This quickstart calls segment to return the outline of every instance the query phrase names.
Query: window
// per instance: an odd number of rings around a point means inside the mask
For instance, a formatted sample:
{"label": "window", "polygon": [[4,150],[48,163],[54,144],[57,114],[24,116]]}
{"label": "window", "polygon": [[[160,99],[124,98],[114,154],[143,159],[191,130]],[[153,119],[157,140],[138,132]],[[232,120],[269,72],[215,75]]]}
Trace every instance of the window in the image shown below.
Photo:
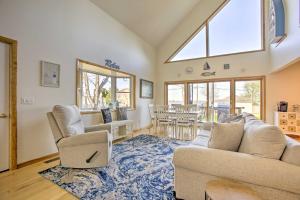
{"label": "window", "polygon": [[176,56],[170,60],[173,61],[183,60],[186,58],[192,59],[206,56],[206,27],[203,27],[189,42]]}
{"label": "window", "polygon": [[248,81],[236,81],[235,84],[235,112],[238,114],[243,113],[241,112],[246,112],[254,114],[257,118],[260,118],[261,114],[261,81],[259,80],[252,80]]}
{"label": "window", "polygon": [[110,77],[97,74],[84,71],[82,71],[82,80],[81,85],[82,91],[81,100],[82,104],[81,105],[81,109],[86,110],[96,110],[101,108],[102,107],[107,107],[108,105],[111,101],[111,79]]}
{"label": "window", "polygon": [[209,82],[209,108],[208,112],[209,116],[208,116],[211,121],[217,121],[222,112],[222,114],[230,114],[230,108],[231,104],[230,97],[230,81],[223,81],[221,82]]}
{"label": "window", "polygon": [[81,110],[89,111],[92,110],[99,110],[110,106],[118,103],[120,107],[134,108],[135,94],[133,85],[135,84],[135,76],[127,73],[105,67],[95,64],[90,63],[85,61],[78,60],[77,81],[77,103]]}
{"label": "window", "polygon": [[168,105],[177,104],[185,105],[185,89],[184,84],[168,84],[167,87],[167,101]]}
{"label": "window", "polygon": [[[202,108],[205,112],[207,110],[208,102],[208,83],[189,83],[188,86],[189,89],[188,92],[189,97],[188,104],[192,104],[197,105],[201,110]],[[199,120],[203,121],[207,120],[205,116],[200,116]]]}
{"label": "window", "polygon": [[176,104],[185,104],[185,99],[187,99],[187,104],[196,104],[197,106],[205,111],[207,120],[217,121],[222,114],[240,114],[243,112],[253,113],[258,119],[264,119],[264,90],[264,77],[248,77],[246,78],[238,78],[217,80],[193,81],[178,82],[175,84],[166,82],[166,95],[167,99],[165,101],[167,105]]}
{"label": "window", "polygon": [[207,94],[207,83],[190,83],[189,86],[189,104],[196,104],[202,107],[207,107]]}
{"label": "window", "polygon": [[264,0],[227,0],[211,17],[206,20],[197,33],[192,35],[190,39],[186,42],[169,58],[167,62],[186,60],[209,57],[224,55],[247,52],[258,51],[264,49],[263,38],[264,31],[263,28],[263,6]]}
{"label": "window", "polygon": [[131,103],[130,96],[131,98],[131,87],[130,78],[117,78],[116,81],[116,99],[119,103],[119,106],[122,107],[130,107]]}

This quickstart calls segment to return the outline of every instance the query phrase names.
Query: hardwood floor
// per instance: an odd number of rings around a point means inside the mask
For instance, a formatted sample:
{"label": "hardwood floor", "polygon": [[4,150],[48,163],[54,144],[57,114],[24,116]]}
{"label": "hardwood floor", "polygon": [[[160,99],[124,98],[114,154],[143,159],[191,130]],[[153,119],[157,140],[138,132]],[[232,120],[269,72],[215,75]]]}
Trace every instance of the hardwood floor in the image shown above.
{"label": "hardwood floor", "polygon": [[[72,200],[77,198],[53,183],[39,175],[38,172],[42,171],[49,168],[53,167],[59,164],[59,161],[50,162],[49,164],[44,162],[48,160],[52,160],[49,158],[39,162],[16,170],[0,173],[0,200]],[[149,130],[140,130],[142,131],[135,132],[134,135],[135,136],[142,134],[149,134]],[[120,140],[116,143],[121,142]]]}
{"label": "hardwood floor", "polygon": [[40,176],[37,172],[50,168],[59,164],[59,161],[55,161],[47,164],[42,161],[13,171],[5,172],[0,175],[0,200],[21,200],[30,199],[34,200],[49,199],[53,200],[64,199],[77,199],[70,194],[56,185]]}

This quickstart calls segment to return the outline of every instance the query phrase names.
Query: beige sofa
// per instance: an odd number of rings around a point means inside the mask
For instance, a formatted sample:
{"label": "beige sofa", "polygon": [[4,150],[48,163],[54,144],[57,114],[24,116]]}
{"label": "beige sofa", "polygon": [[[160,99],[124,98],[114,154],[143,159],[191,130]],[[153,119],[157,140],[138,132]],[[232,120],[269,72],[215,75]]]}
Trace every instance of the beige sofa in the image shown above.
{"label": "beige sofa", "polygon": [[[176,197],[180,199],[193,200],[205,200],[205,188],[208,181],[219,179],[230,179],[239,182],[252,188],[264,199],[269,200],[300,200],[300,168],[299,164],[300,152],[300,144],[293,140],[286,138],[288,144],[283,153],[282,160],[266,158],[259,156],[238,152],[227,151],[205,147],[209,136],[208,131],[204,131],[204,134],[199,135],[194,145],[184,147],[180,147],[175,150],[173,161],[175,168],[175,185]],[[254,126],[258,127],[264,123],[246,117],[245,127]],[[298,159],[296,164],[292,164],[294,159]],[[288,162],[282,161],[283,156]],[[292,149],[291,147],[298,147]]]}

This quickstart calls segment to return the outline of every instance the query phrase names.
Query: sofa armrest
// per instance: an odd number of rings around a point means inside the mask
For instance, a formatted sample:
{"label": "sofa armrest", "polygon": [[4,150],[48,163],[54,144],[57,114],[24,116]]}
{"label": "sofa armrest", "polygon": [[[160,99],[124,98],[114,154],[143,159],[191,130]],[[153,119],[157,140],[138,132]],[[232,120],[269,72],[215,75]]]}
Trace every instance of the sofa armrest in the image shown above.
{"label": "sofa armrest", "polygon": [[109,132],[111,132],[111,124],[101,124],[97,125],[89,126],[85,127],[85,132],[92,132],[106,130]]}
{"label": "sofa armrest", "polygon": [[107,131],[106,130],[102,131],[98,131],[86,133],[81,134],[65,138],[61,139],[58,143],[57,145],[59,148],[66,147],[77,146],[91,144],[103,143],[107,143],[111,142],[112,138],[111,134]]}
{"label": "sofa armrest", "polygon": [[256,156],[235,152],[226,151],[197,146],[189,146],[185,147],[180,147],[175,150],[173,160],[175,167],[175,172],[177,167],[183,168],[192,171],[219,177],[226,178],[248,183],[269,187],[294,193],[300,194],[300,167],[298,166],[289,164],[278,160],[262,158]]}

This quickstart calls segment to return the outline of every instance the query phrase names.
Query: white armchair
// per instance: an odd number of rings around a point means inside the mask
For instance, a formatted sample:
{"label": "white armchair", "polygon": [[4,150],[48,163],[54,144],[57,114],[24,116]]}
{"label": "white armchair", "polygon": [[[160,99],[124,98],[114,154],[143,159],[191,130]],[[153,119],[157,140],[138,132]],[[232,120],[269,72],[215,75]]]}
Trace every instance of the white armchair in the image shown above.
{"label": "white armchair", "polygon": [[52,112],[47,113],[47,115],[52,131],[59,153],[62,167],[79,168],[90,168],[106,166],[111,158],[112,144],[112,136],[110,132],[110,126],[104,125],[95,126],[89,127],[84,127],[78,108],[75,106],[55,106]]}

